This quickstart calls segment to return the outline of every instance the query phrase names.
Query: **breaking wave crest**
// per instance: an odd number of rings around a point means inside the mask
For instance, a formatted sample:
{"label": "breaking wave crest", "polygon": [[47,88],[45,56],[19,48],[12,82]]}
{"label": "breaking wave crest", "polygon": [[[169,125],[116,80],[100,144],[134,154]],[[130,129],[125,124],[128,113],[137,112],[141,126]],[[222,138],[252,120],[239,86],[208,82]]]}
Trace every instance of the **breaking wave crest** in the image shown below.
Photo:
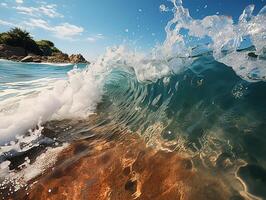
{"label": "breaking wave crest", "polygon": [[[231,17],[214,15],[199,19],[193,19],[190,15],[188,9],[184,8],[181,1],[173,1],[173,19],[169,21],[165,28],[166,38],[162,44],[154,47],[150,53],[146,54],[136,52],[121,46],[110,48],[93,63],[83,69],[75,68],[67,73],[67,78],[61,79],[49,79],[49,84],[39,90],[32,89],[36,92],[27,92],[14,96],[8,96],[10,90],[4,90],[6,97],[0,103],[0,143],[6,145],[1,147],[1,155],[12,150],[18,151],[26,151],[33,146],[41,135],[42,125],[51,120],[55,120],[88,118],[93,112],[102,117],[103,121],[109,120],[120,126],[137,133],[144,138],[147,144],[156,148],[168,151],[176,151],[187,154],[193,157],[198,157],[207,168],[220,168],[225,171],[235,172],[239,167],[251,164],[262,168],[266,165],[265,155],[266,105],[266,54],[266,6],[257,15],[253,15],[254,6],[250,5],[245,9],[237,22],[233,21]],[[25,142],[31,145],[22,147]],[[11,93],[17,89],[13,87]]]}

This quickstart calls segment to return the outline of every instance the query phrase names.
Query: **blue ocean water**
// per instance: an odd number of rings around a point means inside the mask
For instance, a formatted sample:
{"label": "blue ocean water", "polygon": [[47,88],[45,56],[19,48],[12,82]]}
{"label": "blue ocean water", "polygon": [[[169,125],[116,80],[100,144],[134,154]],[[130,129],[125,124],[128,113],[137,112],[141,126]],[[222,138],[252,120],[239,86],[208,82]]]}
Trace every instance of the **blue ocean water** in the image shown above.
{"label": "blue ocean water", "polygon": [[115,80],[106,85],[106,91],[103,102],[99,109],[104,113],[110,113],[109,118],[115,119],[116,123],[121,124],[140,134],[150,146],[157,146],[159,140],[164,149],[169,151],[186,152],[196,159],[198,155],[207,169],[212,169],[214,174],[223,174],[224,178],[229,173],[233,173],[244,182],[250,193],[265,199],[266,175],[266,81],[250,82],[239,77],[232,68],[216,61],[210,56],[201,56],[181,73],[161,78],[151,83],[139,83],[135,76],[119,70],[114,72]]}
{"label": "blue ocean water", "polygon": [[[7,84],[10,83],[16,83],[23,82],[32,81],[45,78],[51,79],[56,78],[62,78],[66,77],[67,72],[73,69],[74,65],[75,64],[54,64],[54,65],[50,63],[44,64],[46,63],[20,63],[11,61],[3,60],[0,59],[0,90],[2,91],[7,88]],[[86,67],[86,64],[78,64],[77,66],[78,68],[82,68]],[[18,88],[22,85],[16,84],[18,85],[14,85],[14,87]]]}
{"label": "blue ocean water", "polygon": [[22,95],[24,91],[27,94],[34,90],[34,88],[40,88],[47,87],[48,84],[57,80],[58,79],[65,79],[67,76],[67,72],[73,69],[74,66],[81,69],[86,67],[86,64],[80,64],[76,65],[72,64],[52,64],[46,63],[48,64],[42,63],[21,63],[4,60],[0,60],[0,100],[8,99],[8,98],[17,96],[18,95]]}
{"label": "blue ocean water", "polygon": [[[203,166],[215,173],[219,172],[225,176],[234,172],[238,178],[245,182],[250,194],[265,198],[266,176],[266,92],[266,82],[262,81],[250,82],[239,77],[232,68],[216,61],[211,55],[202,55],[197,58],[188,68],[177,74],[170,74],[151,82],[140,82],[133,70],[118,67],[105,77],[103,89],[104,93],[95,111],[106,125],[113,123],[139,134],[146,141],[148,146],[155,147],[159,144],[164,146],[164,150],[190,154],[196,164],[199,156]],[[68,88],[61,91],[53,89],[62,80],[71,85],[71,95],[66,97],[71,99],[81,95],[80,92],[88,94],[91,99],[97,92],[97,88],[83,90],[80,86],[89,80],[88,84],[93,84],[88,75],[84,78],[80,74],[87,73],[90,68],[83,65],[78,66],[70,65],[36,64],[19,63],[1,60],[0,65],[1,76],[0,86],[1,94],[12,89],[13,92],[0,96],[0,104],[2,108],[2,114],[9,112],[4,108],[11,99],[19,99],[23,103],[23,99],[29,99],[30,108],[22,108],[22,119],[15,107],[9,107],[15,113],[10,119],[17,127],[6,132],[16,136],[21,131],[25,122],[20,125],[18,120],[28,119],[34,123],[39,115],[47,115],[47,110],[52,109],[53,116],[57,111],[53,110],[56,103],[50,95],[42,97],[37,96],[43,90],[56,91],[55,97],[64,99],[64,92],[68,93]],[[49,125],[49,131],[58,132],[58,140],[68,141],[74,138],[84,137],[81,133],[88,129],[85,125],[79,125],[66,129],[59,128],[66,126],[65,122],[58,121],[57,125]],[[25,141],[34,146],[33,144],[51,145],[51,141],[39,136],[32,139],[30,135]],[[22,148],[18,151],[10,150],[15,143],[10,143],[9,151],[2,147],[2,154],[0,158],[4,161],[10,158],[10,153],[16,156],[16,151],[20,152],[29,151]],[[70,101],[62,101],[59,108],[64,107]],[[84,109],[92,105],[86,102]],[[1,115],[2,121],[9,117]],[[37,101],[38,105],[30,105]],[[79,98],[78,105],[83,100]],[[41,100],[31,100],[32,99],[41,98]],[[82,93],[82,98],[87,98]],[[41,113],[34,116],[35,112]],[[70,100],[71,104],[75,100]],[[41,112],[37,108],[41,107]],[[45,120],[49,123],[49,118]],[[65,107],[69,109],[69,105]]]}
{"label": "blue ocean water", "polygon": [[[107,48],[106,52],[90,65],[68,65],[21,63],[0,60],[0,159],[1,165],[0,180],[15,187],[22,187],[13,178],[15,173],[17,180],[29,181],[27,173],[21,175],[21,171],[35,165],[28,160],[35,160],[36,155],[48,147],[55,149],[66,142],[71,144],[74,140],[87,140],[97,138],[92,129],[99,128],[106,130],[103,135],[97,136],[111,140],[115,133],[125,131],[139,136],[145,143],[147,147],[168,152],[175,152],[190,159],[193,164],[193,169],[205,171],[220,180],[233,194],[231,199],[266,199],[266,78],[265,7],[255,16],[251,15],[255,5],[248,6],[239,18],[238,23],[234,23],[230,17],[214,15],[198,20],[191,17],[188,10],[182,6],[182,1],[174,1],[174,16],[165,27],[166,33],[166,40],[146,54],[129,50],[123,46]],[[243,41],[248,37],[251,45],[243,48]],[[190,46],[189,41],[198,41],[197,46]],[[207,37],[212,42],[207,44],[201,40]],[[47,167],[44,162],[40,164],[43,168]],[[10,191],[6,185],[3,190]],[[186,36],[181,34],[186,29]],[[93,121],[93,117],[97,116],[97,120]]]}
{"label": "blue ocean water", "polygon": [[[12,137],[4,136],[20,135],[22,130],[38,122],[39,117],[46,120],[42,124],[58,118],[44,118],[48,115],[56,115],[62,108],[70,110],[81,104],[84,98],[95,101],[97,106],[94,111],[106,125],[113,123],[139,134],[146,141],[148,146],[156,147],[160,144],[164,146],[164,150],[185,153],[191,156],[196,164],[199,156],[203,166],[215,173],[219,172],[225,176],[229,174],[236,173],[233,178],[239,177],[246,185],[250,194],[265,198],[266,176],[266,93],[266,82],[262,81],[250,82],[239,77],[232,68],[216,61],[210,54],[197,57],[189,67],[177,74],[169,74],[154,81],[140,81],[133,70],[117,66],[105,77],[102,96],[100,101],[93,97],[99,92],[96,86],[83,89],[83,84],[98,85],[97,81],[89,77],[90,68],[83,65],[76,66],[72,65],[37,64],[19,63],[0,60],[0,89],[1,121],[7,120],[6,122],[11,128],[5,129],[2,123],[2,138],[8,138],[13,141]],[[13,142],[9,143],[6,147],[2,146],[2,152],[0,158],[3,162],[20,152],[26,152],[35,145],[51,145],[50,138],[43,140],[42,129],[36,129],[41,131],[37,137],[31,135],[25,136],[21,144],[19,137]],[[74,138],[84,137],[81,133],[88,129],[85,125],[79,125],[61,129],[67,125],[59,120],[55,125],[49,125],[49,129],[57,133],[58,141],[70,141]],[[92,101],[86,101],[81,110],[91,109]],[[19,150],[15,150],[14,144],[22,145]],[[59,104],[54,98],[63,99]],[[30,145],[23,148],[25,141]],[[66,119],[72,119],[68,115],[64,114]],[[10,119],[8,116],[11,110]],[[60,86],[62,81],[64,86]]]}

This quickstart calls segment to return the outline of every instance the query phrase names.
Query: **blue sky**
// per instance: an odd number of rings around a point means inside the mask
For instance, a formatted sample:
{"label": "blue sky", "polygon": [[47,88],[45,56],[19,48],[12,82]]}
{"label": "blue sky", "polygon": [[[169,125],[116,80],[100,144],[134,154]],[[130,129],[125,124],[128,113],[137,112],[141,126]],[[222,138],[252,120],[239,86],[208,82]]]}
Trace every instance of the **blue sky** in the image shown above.
{"label": "blue sky", "polygon": [[[167,0],[53,0],[0,0],[0,32],[6,31],[15,26],[19,26],[29,31],[35,39],[47,39],[53,41],[57,47],[67,53],[81,53],[89,60],[104,52],[105,48],[108,46],[118,45],[123,43],[132,44],[137,48],[144,51],[163,41],[165,36],[164,29],[166,24],[172,17],[172,12],[161,12],[159,8],[162,3],[167,7],[172,8],[171,2]],[[236,20],[242,12],[245,7],[250,4],[255,4],[255,14],[266,4],[266,0],[183,0],[184,7],[189,8],[192,18],[202,18],[207,15],[211,15],[215,14],[232,16]]]}

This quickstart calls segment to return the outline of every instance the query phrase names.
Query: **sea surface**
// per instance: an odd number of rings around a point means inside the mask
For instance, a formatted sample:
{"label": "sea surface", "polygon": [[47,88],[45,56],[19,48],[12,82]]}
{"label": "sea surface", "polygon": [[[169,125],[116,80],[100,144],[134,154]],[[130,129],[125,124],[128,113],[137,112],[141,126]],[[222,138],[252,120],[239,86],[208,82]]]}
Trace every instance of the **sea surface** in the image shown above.
{"label": "sea surface", "polygon": [[[193,19],[179,1],[174,1],[174,17],[166,26],[166,39],[161,45],[144,54],[133,51],[123,46],[111,47],[91,65],[19,63],[0,59],[0,197],[6,198],[23,199],[23,191],[29,191],[33,188],[32,195],[49,194],[53,189],[44,186],[48,184],[59,187],[64,182],[59,177],[76,172],[74,167],[85,165],[79,173],[93,172],[100,177],[108,176],[118,187],[112,188],[112,181],[105,192],[94,188],[102,194],[115,195],[120,182],[115,182],[120,176],[118,169],[122,168],[131,181],[125,183],[125,190],[134,191],[128,196],[114,196],[110,199],[123,199],[128,198],[153,199],[146,194],[156,192],[145,186],[145,182],[153,184],[166,184],[168,189],[179,183],[177,189],[189,187],[183,191],[184,199],[195,199],[197,192],[194,197],[185,195],[195,188],[203,187],[198,179],[213,183],[198,191],[207,191],[201,194],[200,199],[266,199],[266,42],[266,16],[265,7],[257,14],[252,14],[254,6],[247,6],[237,23],[225,16],[207,16],[201,20]],[[168,176],[168,171],[173,176],[172,171],[182,159],[186,160],[185,168],[204,178],[195,178],[195,182],[182,182],[186,177],[173,181],[168,185],[161,179],[140,179],[148,174],[162,173],[160,177]],[[107,179],[89,179],[94,174],[87,174],[86,187],[97,187],[92,184],[97,180],[107,184]],[[49,170],[57,166],[64,168],[59,175],[49,176]],[[109,168],[101,168],[109,161],[122,164]],[[31,186],[40,180],[42,189]],[[101,156],[101,151],[110,153],[104,160]],[[180,33],[182,29],[188,30],[186,38]],[[106,169],[118,170],[116,176]],[[76,164],[82,158],[90,161]],[[49,179],[41,179],[48,174]],[[221,189],[210,189],[216,186]],[[73,167],[65,169],[69,164]],[[189,178],[195,176],[188,173]],[[163,192],[157,194],[158,199]],[[198,41],[195,46],[195,37]],[[83,181],[84,176],[79,179]],[[167,173],[162,172],[167,169]]]}

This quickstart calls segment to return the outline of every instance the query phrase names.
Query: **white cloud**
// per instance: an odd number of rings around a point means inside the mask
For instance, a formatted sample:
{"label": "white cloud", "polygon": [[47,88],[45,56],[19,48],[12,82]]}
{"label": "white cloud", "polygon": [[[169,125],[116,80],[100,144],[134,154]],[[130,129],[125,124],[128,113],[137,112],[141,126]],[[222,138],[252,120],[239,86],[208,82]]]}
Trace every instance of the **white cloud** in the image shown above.
{"label": "white cloud", "polygon": [[85,39],[90,42],[94,42],[98,40],[106,38],[102,35],[104,34],[98,34],[96,35],[90,36]]}
{"label": "white cloud", "polygon": [[8,21],[2,20],[0,18],[0,25],[9,26],[15,26],[17,25],[13,23]]}
{"label": "white cloud", "polygon": [[38,19],[32,18],[25,22],[24,21],[24,25],[28,27],[35,28],[40,28],[48,31],[53,33],[56,37],[64,39],[73,39],[73,37],[80,35],[84,32],[84,28],[82,27],[67,23],[63,23],[55,26],[50,25],[48,22],[42,19]]}
{"label": "white cloud", "polygon": [[[22,21],[21,23],[17,24],[9,21],[3,20],[0,19],[0,25],[14,27],[19,27],[28,29],[31,28],[39,28],[50,32],[55,36],[62,39],[73,39],[78,36],[82,34],[84,32],[84,28],[82,27],[67,23],[63,23],[54,26],[49,24],[48,22],[42,19],[40,19],[30,18],[30,19],[26,21]],[[103,38],[103,35],[102,34],[98,34],[94,37],[97,39],[99,39]]]}
{"label": "white cloud", "polygon": [[40,28],[51,31],[52,29],[46,21],[41,19],[36,19],[32,18],[30,19],[28,20],[30,21],[25,21],[24,24],[25,26],[33,28]]}
{"label": "white cloud", "polygon": [[85,28],[81,27],[67,23],[64,23],[60,25],[54,27],[53,30],[56,36],[66,38],[70,38],[74,36],[80,35],[84,30],[84,29]]}
{"label": "white cloud", "polygon": [[[54,24],[56,23],[50,23],[49,20],[45,20],[45,18],[50,17],[48,18],[65,17],[57,11],[57,5],[55,4],[48,4],[44,1],[41,5],[37,6],[30,6],[18,5],[12,8],[16,10],[17,12],[18,13],[30,16],[28,19],[14,23],[11,21],[7,20],[1,20],[0,18],[0,25],[8,26],[12,27],[13,26],[29,29],[33,28],[46,30],[47,31],[51,33],[55,36],[59,38],[66,39],[78,39],[77,36],[81,35],[84,31],[83,27],[72,24],[65,22]],[[8,7],[8,3],[0,3],[0,6],[4,6]],[[16,0],[17,3],[22,3],[25,1],[23,0]],[[101,34],[97,35],[97,39],[103,36],[99,35]]]}
{"label": "white cloud", "polygon": [[39,7],[30,7],[20,6],[14,7],[18,12],[18,13],[27,15],[35,17],[47,16],[51,18],[59,17],[63,17],[63,15],[58,12],[57,11],[57,5],[55,4],[50,4],[48,5],[42,5]]}
{"label": "white cloud", "polygon": [[16,3],[22,4],[23,2],[23,0],[16,0]]}
{"label": "white cloud", "polygon": [[8,7],[7,3],[4,3],[4,2],[0,4],[2,7]]}

